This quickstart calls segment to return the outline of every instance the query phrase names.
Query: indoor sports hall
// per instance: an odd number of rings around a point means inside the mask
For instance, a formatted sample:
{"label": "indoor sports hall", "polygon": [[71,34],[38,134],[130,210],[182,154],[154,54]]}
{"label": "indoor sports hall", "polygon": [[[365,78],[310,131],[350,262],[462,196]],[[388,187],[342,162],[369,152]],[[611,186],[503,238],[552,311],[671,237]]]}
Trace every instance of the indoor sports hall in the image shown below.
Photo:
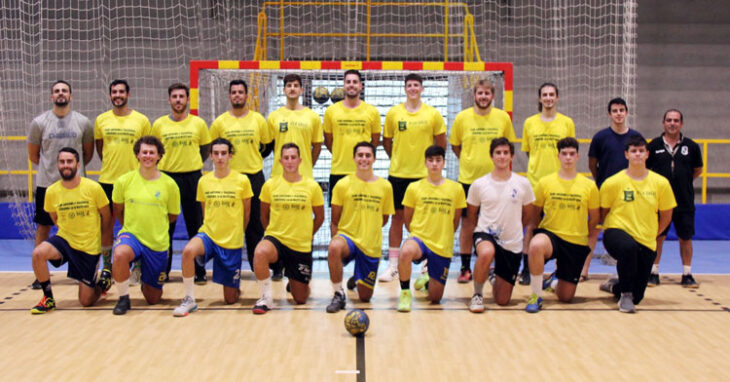
{"label": "indoor sports hall", "polygon": [[[463,0],[378,1],[374,0],[272,1],[176,0],[147,1],[117,0],[18,0],[0,2],[0,323],[0,368],[7,380],[226,380],[318,381],[549,380],[729,380],[730,324],[730,137],[726,128],[730,51],[730,6],[707,0],[577,0],[573,1]],[[67,277],[68,266],[50,268],[56,306],[46,314],[29,314],[44,291],[33,289],[34,220],[38,167],[29,160],[31,120],[52,108],[49,91],[56,80],[65,80],[73,86],[71,108],[92,120],[110,109],[110,82],[122,78],[129,82],[129,106],[152,121],[169,113],[168,86],[179,81],[190,87],[188,110],[209,125],[229,108],[229,81],[242,78],[248,85],[248,108],[266,116],[287,104],[282,78],[292,72],[302,77],[301,103],[321,117],[338,99],[347,69],[359,70],[364,84],[359,98],[376,108],[383,124],[390,108],[405,101],[404,76],[415,72],[423,78],[422,102],[435,108],[444,119],[448,137],[458,112],[474,106],[474,84],[485,78],[495,85],[493,106],[508,113],[516,134],[513,172],[525,175],[529,157],[521,150],[524,120],[538,112],[540,84],[551,82],[559,88],[559,112],[573,118],[579,148],[578,172],[591,178],[588,155],[592,136],[612,123],[605,105],[616,96],[627,100],[626,125],[650,140],[662,136],[665,111],[675,108],[683,113],[682,134],[700,145],[702,164],[693,183],[695,207],[691,271],[698,283],[687,288],[677,232],[672,226],[663,247],[658,286],[649,287],[635,314],[620,314],[616,299],[598,288],[618,272],[600,236],[585,280],[579,281],[574,301],[565,304],[548,291],[538,314],[526,314],[531,285],[515,284],[510,303],[499,307],[485,285],[483,314],[469,312],[473,283],[460,283],[459,230],[454,235],[453,256],[441,304],[428,303],[425,292],[414,289],[412,311],[399,313],[399,281],[377,282],[371,302],[359,302],[356,292],[347,290],[347,308],[331,315],[325,311],[333,293],[328,266],[331,210],[326,201],[334,186],[329,182],[333,154],[324,146],[312,172],[325,198],[324,223],[312,239],[311,297],[298,306],[287,289],[287,279],[271,282],[275,307],[263,316],[251,313],[261,294],[244,249],[239,302],[225,305],[220,285],[212,282],[213,263],[207,263],[207,284],[194,286],[198,310],[185,317],[172,317],[184,294],[180,255],[189,238],[181,215],[173,237],[172,271],[159,304],[147,305],[138,284],[130,287],[131,310],[125,315],[111,314],[119,297],[116,286],[90,308],[79,304],[77,281]],[[350,336],[343,323],[348,310],[359,308],[369,317],[369,328],[363,336]],[[460,162],[449,144],[446,150],[444,177],[457,181]],[[377,147],[374,174],[387,179],[390,161],[382,144]],[[388,269],[390,221],[384,226],[380,274]],[[97,152],[86,166],[87,177],[98,181],[102,162]],[[274,155],[263,160],[263,172],[268,180]],[[545,278],[556,269],[555,260],[545,264]],[[412,282],[421,275],[421,265],[413,265]],[[343,269],[345,280],[353,274],[352,262]],[[214,172],[214,164],[208,159],[202,173]]]}

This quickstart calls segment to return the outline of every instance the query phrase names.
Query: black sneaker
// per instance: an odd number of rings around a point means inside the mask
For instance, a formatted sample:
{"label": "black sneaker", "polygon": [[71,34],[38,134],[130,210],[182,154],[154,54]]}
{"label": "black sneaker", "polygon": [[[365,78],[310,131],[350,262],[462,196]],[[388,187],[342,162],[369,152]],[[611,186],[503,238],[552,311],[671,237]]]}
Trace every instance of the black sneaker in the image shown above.
{"label": "black sneaker", "polygon": [[123,315],[127,313],[127,312],[131,307],[131,305],[129,295],[123,295],[125,296],[120,296],[118,301],[116,305],[113,310],[113,314],[116,315]]}
{"label": "black sneaker", "polygon": [[42,289],[42,287],[40,283],[36,278],[31,285],[31,288],[34,290],[38,290]]}
{"label": "black sneaker", "polygon": [[274,281],[281,281],[283,278],[283,271],[281,270],[275,270],[272,275],[271,280]]}
{"label": "black sneaker", "polygon": [[344,294],[345,293],[335,292],[333,297],[330,303],[326,308],[327,313],[335,313],[345,308],[346,304],[346,298]]}
{"label": "black sneaker", "polygon": [[660,283],[660,279],[658,274],[652,273],[651,273],[649,277],[647,286],[651,287],[655,287],[659,285]]}
{"label": "black sneaker", "polygon": [[207,277],[206,273],[195,274],[194,283],[197,285],[205,285],[207,282]]}
{"label": "black sneaker", "polygon": [[98,281],[97,284],[100,287],[102,294],[106,294],[107,291],[111,288],[112,284],[112,275],[110,270],[105,268],[102,271]]}
{"label": "black sneaker", "polygon": [[681,281],[681,285],[686,288],[693,288],[691,289],[699,288],[699,283],[695,281],[695,280],[691,274],[686,274],[688,275],[682,275]]}
{"label": "black sneaker", "polygon": [[346,286],[348,290],[354,290],[356,287],[356,282],[355,277],[353,274],[347,281]]}
{"label": "black sneaker", "polygon": [[519,284],[522,285],[529,285],[531,280],[530,281],[531,277],[529,272],[529,268],[525,267],[524,267],[521,273],[519,280]]}

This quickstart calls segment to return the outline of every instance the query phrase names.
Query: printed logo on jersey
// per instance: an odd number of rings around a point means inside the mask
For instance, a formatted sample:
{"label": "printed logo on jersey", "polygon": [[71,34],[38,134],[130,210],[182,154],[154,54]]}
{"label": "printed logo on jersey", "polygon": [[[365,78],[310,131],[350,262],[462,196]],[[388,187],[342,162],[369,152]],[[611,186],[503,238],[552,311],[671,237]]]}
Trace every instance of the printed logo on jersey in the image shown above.
{"label": "printed logo on jersey", "polygon": [[398,130],[401,131],[406,131],[407,129],[407,122],[405,121],[399,121],[398,124]]}
{"label": "printed logo on jersey", "polygon": [[633,201],[635,200],[634,191],[632,190],[624,190],[624,201],[629,202]]}
{"label": "printed logo on jersey", "polygon": [[688,146],[683,146],[681,149],[681,154],[685,156],[688,155]]}
{"label": "printed logo on jersey", "polygon": [[280,122],[279,127],[279,132],[287,132],[288,130],[288,122]]}

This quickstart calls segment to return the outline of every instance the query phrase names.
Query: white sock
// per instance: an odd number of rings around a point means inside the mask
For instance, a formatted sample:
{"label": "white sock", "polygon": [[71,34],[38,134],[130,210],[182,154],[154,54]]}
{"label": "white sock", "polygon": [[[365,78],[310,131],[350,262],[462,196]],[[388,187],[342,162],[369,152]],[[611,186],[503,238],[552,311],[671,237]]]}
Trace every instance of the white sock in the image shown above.
{"label": "white sock", "polygon": [[687,275],[691,274],[691,265],[684,265],[683,268],[683,275]]}
{"label": "white sock", "polygon": [[260,290],[262,298],[271,299],[271,277],[267,277],[266,279],[262,280],[257,280],[257,284]]}
{"label": "white sock", "polygon": [[483,295],[483,291],[484,283],[477,283],[475,280],[474,285],[474,294],[476,294]]}
{"label": "white sock", "polygon": [[183,277],[183,283],[184,287],[185,295],[190,297],[194,300],[195,299],[194,294],[194,277]]}
{"label": "white sock", "polygon": [[530,286],[531,288],[532,293],[537,294],[538,298],[542,296],[542,281],[543,283],[542,277],[543,279],[542,274],[533,275],[531,274]]}
{"label": "white sock", "polygon": [[344,293],[342,286],[342,282],[336,282],[338,283],[332,282],[332,287],[334,292],[336,293],[340,292],[339,293],[345,294]]}
{"label": "white sock", "polygon": [[556,276],[552,281],[550,285],[550,287],[554,289],[555,290],[557,290],[558,281],[559,281]]}
{"label": "white sock", "polygon": [[654,274],[658,274],[659,272],[659,268],[658,264],[653,264],[652,266],[651,273]]}
{"label": "white sock", "polygon": [[388,252],[389,261],[389,265],[392,269],[396,269],[398,264],[398,260],[400,251],[400,248],[396,247],[389,247]]}
{"label": "white sock", "polygon": [[119,296],[122,296],[129,295],[129,279],[126,280],[121,282],[116,282],[116,284]]}

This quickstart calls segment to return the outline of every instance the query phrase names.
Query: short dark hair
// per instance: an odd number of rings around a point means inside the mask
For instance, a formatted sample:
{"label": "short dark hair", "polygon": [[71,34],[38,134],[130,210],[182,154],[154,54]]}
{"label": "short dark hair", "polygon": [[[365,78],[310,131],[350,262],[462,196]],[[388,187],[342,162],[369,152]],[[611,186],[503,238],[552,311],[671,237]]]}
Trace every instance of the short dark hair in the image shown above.
{"label": "short dark hair", "polygon": [[248,93],[248,88],[247,84],[244,80],[240,79],[234,79],[229,82],[229,94],[231,91],[232,87],[238,85],[242,85],[244,88],[244,92],[247,93]]}
{"label": "short dark hair", "polygon": [[473,90],[475,94],[477,90],[482,87],[490,89],[491,93],[494,94],[495,92],[495,86],[490,80],[486,79],[479,79],[474,86]]}
{"label": "short dark hair", "polygon": [[117,85],[122,84],[125,86],[125,90],[128,94],[130,90],[130,87],[127,81],[123,79],[116,79],[112,81],[109,86],[109,92],[111,95],[112,88]]}
{"label": "short dark hair", "polygon": [[361,73],[357,70],[353,69],[349,69],[344,72],[344,75],[345,79],[348,75],[352,74],[357,75],[360,81],[362,82],[362,77]]}
{"label": "short dark hair", "polygon": [[490,144],[490,157],[493,156],[495,149],[500,146],[508,146],[510,150],[510,154],[514,156],[514,144],[504,137],[499,137],[494,139],[493,139]]}
{"label": "short dark hair", "polygon": [[293,148],[296,149],[298,157],[302,157],[301,156],[300,150],[298,145],[292,142],[289,142],[282,145],[280,153],[283,155],[283,151],[287,149]]}
{"label": "short dark hair", "polygon": [[622,105],[625,107],[626,111],[628,111],[628,107],[626,102],[623,98],[617,97],[618,98],[614,98],[609,101],[607,109],[609,114],[611,111],[611,106],[614,105]]}
{"label": "short dark hair", "polygon": [[227,139],[220,137],[215,139],[210,143],[211,151],[212,153],[212,148],[214,145],[218,145],[222,144],[227,146],[230,154],[235,154],[235,150],[233,144]]}
{"label": "short dark hair", "polygon": [[[559,92],[558,88],[554,83],[550,82],[546,82],[542,84],[541,84],[539,88],[538,89],[538,98],[540,97],[542,92],[543,88],[547,87],[551,87],[555,88],[556,96],[559,96]],[[538,110],[542,112],[542,105],[539,101],[538,104]]]}
{"label": "short dark hair", "polygon": [[287,83],[297,81],[301,87],[303,84],[302,79],[300,75],[293,73],[292,73],[285,75],[283,78],[283,83],[285,87]]}
{"label": "short dark hair", "polygon": [[645,147],[647,146],[647,142],[645,138],[643,136],[639,135],[633,135],[627,139],[625,146],[625,151],[629,151],[629,150],[631,146],[636,147]]}
{"label": "short dark hair", "polygon": [[177,82],[179,83],[174,83],[168,87],[168,96],[170,96],[174,90],[182,89],[185,90],[186,96],[189,97],[189,88],[187,85]]}
{"label": "short dark hair", "polygon": [[79,158],[80,158],[78,151],[73,148],[69,147],[64,147],[60,149],[58,153],[57,158],[57,160],[61,152],[65,152],[73,154],[77,162],[81,161],[80,160]]}
{"label": "short dark hair", "polygon": [[365,141],[361,141],[356,144],[353,149],[353,157],[355,156],[358,148],[361,147],[369,147],[372,151],[373,157],[376,157],[376,150],[374,146],[369,142]]}
{"label": "short dark hair", "polygon": [[69,89],[69,93],[72,93],[72,88],[69,82],[68,82],[64,80],[57,80],[52,84],[51,88],[51,92],[53,92],[53,88],[58,84],[65,84]]}
{"label": "short dark hair", "polygon": [[136,157],[138,155],[141,149],[142,144],[152,145],[156,146],[159,155],[161,159],[165,152],[164,146],[160,140],[156,136],[146,135],[148,136],[143,136],[138,139],[135,143],[133,149]]}
{"label": "short dark hair", "polygon": [[666,110],[663,116],[662,121],[664,121],[665,120],[668,113],[671,112],[675,112],[679,113],[680,117],[680,121],[683,122],[683,116],[682,112],[677,109],[672,108],[667,110]]}
{"label": "short dark hair", "polygon": [[425,158],[440,156],[445,159],[445,151],[443,147],[434,144],[434,145],[429,146],[425,151]]}
{"label": "short dark hair", "polygon": [[579,145],[578,140],[572,137],[566,137],[561,139],[557,142],[557,148],[558,152],[565,148],[575,148],[577,152],[578,150],[579,152]]}
{"label": "short dark hair", "polygon": [[421,76],[419,74],[415,73],[410,73],[405,77],[404,84],[406,84],[407,86],[408,81],[416,81],[420,83],[421,85],[423,84],[423,80]]}

